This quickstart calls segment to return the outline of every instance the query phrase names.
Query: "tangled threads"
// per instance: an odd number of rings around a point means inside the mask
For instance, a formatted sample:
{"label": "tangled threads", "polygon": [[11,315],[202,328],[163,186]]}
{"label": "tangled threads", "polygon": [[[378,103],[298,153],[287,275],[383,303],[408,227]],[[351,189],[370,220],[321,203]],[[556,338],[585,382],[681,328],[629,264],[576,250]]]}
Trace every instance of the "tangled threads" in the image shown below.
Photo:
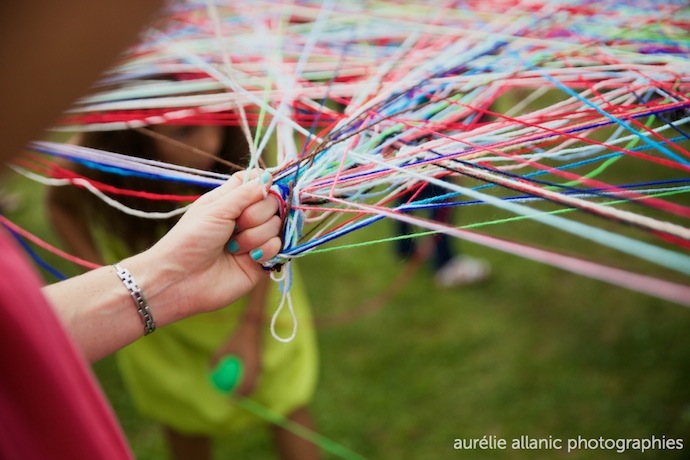
{"label": "tangled threads", "polygon": [[[689,189],[690,59],[690,8],[683,1],[584,2],[526,1],[409,5],[398,2],[266,2],[238,5],[234,2],[185,1],[171,4],[166,18],[143,35],[142,42],[128,52],[89,97],[81,99],[58,123],[55,130],[80,131],[135,129],[160,124],[240,126],[250,149],[249,169],[267,163],[276,180],[272,192],[281,202],[283,248],[265,267],[274,270],[293,259],[333,248],[337,239],[385,218],[402,220],[429,232],[442,233],[687,305],[688,286],[645,274],[643,268],[632,265],[624,271],[598,262],[591,251],[573,255],[488,235],[480,228],[529,218],[552,230],[565,232],[686,276],[690,275],[689,209],[683,198]],[[42,181],[66,179],[47,164],[55,156],[116,174],[143,176],[162,181],[179,181],[213,189],[228,175],[164,164],[66,144],[38,142],[32,146],[42,160],[27,155],[18,165],[24,173]],[[411,212],[441,206],[491,206],[514,217],[470,223],[462,227],[430,221]],[[103,184],[89,184],[117,207],[117,195],[133,191],[106,189]],[[419,191],[431,184],[444,190],[441,196],[424,199]],[[581,220],[583,212],[598,219]],[[171,197],[183,202],[194,197]]]}

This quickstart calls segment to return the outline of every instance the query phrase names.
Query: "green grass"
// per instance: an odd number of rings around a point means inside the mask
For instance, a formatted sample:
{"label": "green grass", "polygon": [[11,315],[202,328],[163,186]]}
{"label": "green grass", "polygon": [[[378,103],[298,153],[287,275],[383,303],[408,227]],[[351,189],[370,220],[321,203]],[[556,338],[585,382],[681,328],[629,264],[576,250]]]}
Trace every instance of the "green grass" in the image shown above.
{"label": "green grass", "polygon": [[[396,294],[380,308],[358,317],[319,330],[321,360],[320,383],[311,408],[321,434],[370,459],[431,459],[474,458],[519,459],[688,458],[690,449],[690,386],[688,382],[690,311],[686,308],[475,245],[457,243],[465,252],[484,257],[492,263],[493,278],[483,285],[451,290],[435,289],[429,269],[423,266],[412,280],[399,286]],[[391,245],[379,245],[308,256],[299,261],[317,317],[325,320],[356,309],[394,284],[405,265],[393,257]],[[510,440],[524,434],[534,438],[640,438],[659,437],[684,438],[686,449],[648,452],[577,451],[572,453],[545,450],[453,451],[453,441],[459,438],[480,438],[486,434]],[[139,459],[168,458],[159,428],[137,416],[119,378],[113,360],[108,357],[94,366]],[[484,229],[497,235],[565,249],[568,253],[587,254],[615,265],[641,267],[645,272],[666,275],[664,271],[531,222],[521,222]],[[21,191],[23,200],[10,217],[33,232],[56,242],[45,222],[40,188],[13,179],[4,189]],[[255,430],[218,443],[219,458],[270,459],[273,449],[266,430]],[[391,225],[387,221],[343,239],[352,243],[391,235]],[[485,207],[458,212],[463,224],[501,217],[505,214]],[[71,275],[76,270],[49,257]]]}

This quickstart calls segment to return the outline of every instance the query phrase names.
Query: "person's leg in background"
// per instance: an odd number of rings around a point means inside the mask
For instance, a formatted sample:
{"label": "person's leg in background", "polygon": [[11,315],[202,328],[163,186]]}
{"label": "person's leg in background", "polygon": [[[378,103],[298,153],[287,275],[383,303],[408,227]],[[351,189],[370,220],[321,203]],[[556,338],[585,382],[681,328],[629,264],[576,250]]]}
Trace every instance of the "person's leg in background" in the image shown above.
{"label": "person's leg in background", "polygon": [[[435,273],[435,281],[438,286],[446,288],[475,284],[485,280],[490,274],[490,266],[485,260],[465,255],[458,251],[454,252],[451,239],[448,235],[439,232],[434,238],[433,258],[432,262]],[[454,206],[440,206],[432,208],[432,220],[447,224],[452,224]],[[432,196],[441,196],[447,193],[446,189],[430,183],[425,195]]]}
{"label": "person's leg in background", "polygon": [[212,460],[212,443],[209,437],[201,435],[189,435],[178,432],[168,427],[164,428],[165,433],[171,453],[171,458],[175,460]]}
{"label": "person's leg in background", "polygon": [[[280,460],[318,460],[320,457],[320,450],[318,446],[290,431],[280,426],[273,426],[273,432],[274,440]],[[288,418],[292,422],[300,425],[314,432],[314,424],[310,415],[306,408],[303,407],[292,413]]]}

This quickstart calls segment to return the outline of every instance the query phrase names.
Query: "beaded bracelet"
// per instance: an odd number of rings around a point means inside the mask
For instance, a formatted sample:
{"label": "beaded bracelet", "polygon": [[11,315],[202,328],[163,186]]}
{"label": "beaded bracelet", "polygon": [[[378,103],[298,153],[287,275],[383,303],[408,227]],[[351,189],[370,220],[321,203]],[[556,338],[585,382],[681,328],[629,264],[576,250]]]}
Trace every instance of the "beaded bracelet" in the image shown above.
{"label": "beaded bracelet", "polygon": [[128,290],[138,309],[138,312],[142,319],[144,324],[144,335],[147,335],[155,331],[156,326],[149,307],[138,285],[128,270],[117,263],[113,264],[113,266],[116,270],[117,275]]}

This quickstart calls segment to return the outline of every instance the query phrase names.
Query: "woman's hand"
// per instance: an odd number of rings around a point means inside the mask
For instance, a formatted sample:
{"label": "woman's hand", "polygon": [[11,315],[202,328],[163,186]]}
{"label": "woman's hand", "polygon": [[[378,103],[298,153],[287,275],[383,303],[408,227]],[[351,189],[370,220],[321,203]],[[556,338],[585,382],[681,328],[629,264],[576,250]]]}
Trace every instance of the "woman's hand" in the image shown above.
{"label": "woman's hand", "polygon": [[177,280],[165,287],[175,292],[179,313],[185,316],[226,306],[249,292],[265,274],[259,263],[275,256],[282,246],[278,235],[281,225],[280,219],[276,214],[279,204],[274,197],[266,194],[272,179],[268,172],[251,172],[249,179],[245,183],[245,173],[235,174],[224,184],[199,198],[167,235],[147,252],[158,264],[162,264],[171,280]]}
{"label": "woman's hand", "polygon": [[[194,314],[214,310],[228,305],[248,293],[265,274],[259,263],[274,256],[280,249],[281,243],[278,234],[282,223],[275,214],[278,208],[277,199],[265,193],[271,183],[271,177],[267,173],[257,172],[250,175],[250,180],[244,182],[244,174],[236,174],[223,185],[206,194],[194,203],[167,235],[147,251],[121,261],[121,265],[129,271],[145,297],[156,325],[160,327]],[[89,360],[94,361],[115,351],[144,334],[142,320],[128,290],[118,278],[113,266],[105,266],[64,281],[45,287],[44,291],[66,328]],[[227,250],[228,242],[232,237],[237,244],[232,245],[233,253]]]}

